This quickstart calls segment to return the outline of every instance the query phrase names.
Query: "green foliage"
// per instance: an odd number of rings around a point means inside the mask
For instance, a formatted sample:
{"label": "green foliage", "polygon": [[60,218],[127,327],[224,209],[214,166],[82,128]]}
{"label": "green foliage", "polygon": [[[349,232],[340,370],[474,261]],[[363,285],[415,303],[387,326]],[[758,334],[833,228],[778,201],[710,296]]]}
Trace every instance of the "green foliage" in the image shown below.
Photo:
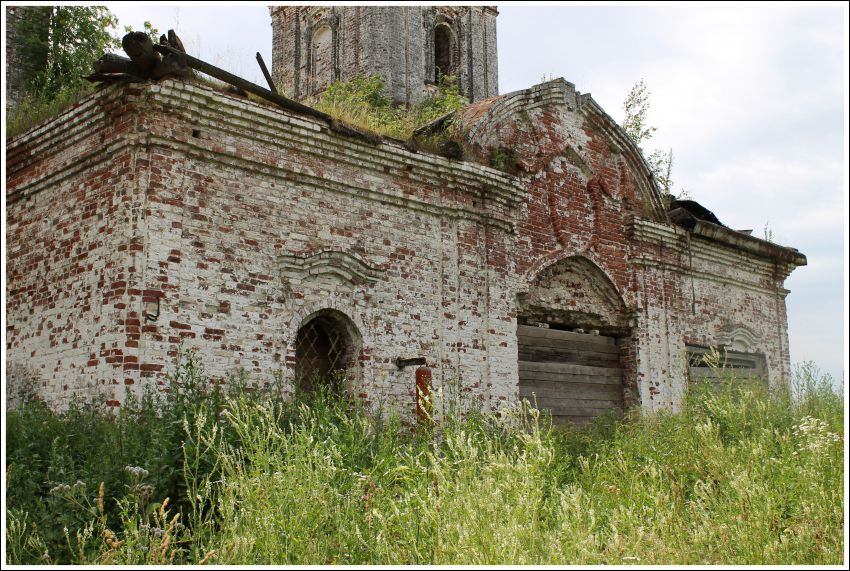
{"label": "green foliage", "polygon": [[44,92],[30,92],[20,104],[9,113],[6,125],[6,136],[10,138],[23,132],[51,118],[56,116],[94,90],[92,84],[79,84],[60,89],[59,91],[51,94]]}
{"label": "green foliage", "polygon": [[41,7],[31,7],[23,9],[18,25],[19,39],[22,43],[21,48],[23,52],[22,66],[20,70],[25,87],[32,83],[36,74],[41,72],[47,67],[49,33],[52,8],[48,6]]}
{"label": "green foliage", "polygon": [[506,172],[516,172],[517,157],[516,152],[513,148],[501,146],[503,147],[491,149],[489,160],[490,166],[499,170]]}
{"label": "green foliage", "polygon": [[[154,28],[150,21],[143,21],[143,30],[151,39],[151,40],[155,45],[159,44],[160,38],[160,34],[157,28]],[[134,31],[131,25],[125,25],[124,27],[125,33],[130,33]],[[116,47],[120,47],[121,45],[120,39],[116,38],[115,45]]]}
{"label": "green foliage", "polygon": [[627,95],[623,105],[625,116],[621,125],[630,138],[634,141],[636,145],[641,146],[643,142],[649,140],[657,129],[656,127],[647,125],[647,115],[650,105],[649,98],[650,94],[643,79],[641,79],[633,86]]}
{"label": "green foliage", "polygon": [[50,36],[47,43],[46,66],[33,79],[28,89],[41,97],[51,98],[64,91],[78,91],[85,85],[82,76],[90,74],[95,61],[116,44],[117,38],[110,33],[118,24],[117,18],[105,6],[54,6],[50,20]]}
{"label": "green foliage", "polygon": [[324,91],[316,106],[320,110],[351,124],[382,135],[401,137],[406,126],[404,113],[392,104],[392,99],[385,94],[383,82],[379,75],[369,77],[359,76],[348,82],[335,81]]}
{"label": "green foliage", "polygon": [[653,151],[646,159],[652,173],[664,196],[668,197],[673,195],[672,189],[673,185],[672,177],[673,155],[672,148],[666,153],[659,150]]}
{"label": "green foliage", "polygon": [[672,148],[666,152],[656,149],[647,156],[643,144],[652,138],[657,128],[649,125],[647,116],[650,106],[650,94],[644,80],[640,79],[630,90],[623,104],[625,114],[621,126],[626,133],[644,154],[647,165],[662,193],[662,197],[667,205],[674,198],[682,199],[690,196],[686,189],[682,189],[675,194],[672,173],[674,158]]}
{"label": "green foliage", "polygon": [[477,411],[459,383],[449,383],[436,396],[437,424],[408,425],[391,411],[366,411],[357,401],[335,398],[320,390],[301,401],[251,389],[234,377],[228,391],[209,381],[192,355],[183,356],[164,400],[152,395],[125,405],[117,417],[93,407],[76,407],[59,416],[33,401],[7,416],[7,563],[194,564],[645,564],[839,564],[843,555],[843,399],[810,363],[798,369],[793,385],[774,389],[728,377],[728,383],[691,390],[678,413],[599,418],[586,429],[554,428],[535,410],[520,404],[493,414]]}
{"label": "green foliage", "polygon": [[93,86],[81,78],[91,73],[94,62],[113,46],[120,45],[120,40],[111,33],[118,23],[117,18],[104,6],[55,6],[49,8],[49,20],[29,19],[25,25],[25,60],[35,63],[25,79],[27,95],[22,103],[7,115],[6,136],[18,134],[48,118],[54,116],[93,90]]}
{"label": "green foliage", "polygon": [[368,77],[360,76],[348,82],[334,82],[324,91],[316,105],[316,108],[334,117],[352,125],[380,135],[404,140],[409,138],[415,129],[432,121],[446,114],[463,108],[468,102],[464,96],[460,94],[456,79],[450,75],[442,77],[434,93],[409,109],[393,104],[392,98],[387,95],[383,81],[379,75]]}
{"label": "green foliage", "polygon": [[[148,391],[139,400],[129,395],[119,414],[115,415],[103,405],[74,404],[64,413],[56,414],[39,401],[31,401],[7,416],[7,505],[10,514],[26,514],[29,529],[38,529],[39,540],[48,547],[50,561],[74,562],[81,558],[91,561],[100,548],[90,542],[85,557],[80,556],[75,534],[83,533],[93,516],[94,497],[101,482],[105,484],[104,529],[122,527],[121,510],[140,485],[149,486],[147,505],[153,505],[169,497],[177,510],[187,512],[191,504],[188,492],[192,485],[184,477],[184,458],[196,456],[198,442],[186,436],[183,425],[195,426],[202,417],[204,431],[211,431],[218,423],[227,436],[232,436],[220,415],[228,397],[239,393],[260,399],[261,391],[248,391],[241,375],[232,375],[225,387],[211,382],[198,365],[194,354],[180,355],[176,372],[170,377],[167,393]],[[210,457],[198,457],[192,467],[195,481],[215,472],[217,463]],[[127,466],[142,466],[147,473],[141,481],[126,471]],[[40,555],[28,548],[26,561],[35,561]],[[27,536],[23,545],[41,545]],[[70,494],[54,488],[71,485]],[[66,540],[63,528],[67,528],[71,541]],[[73,486],[74,482],[81,482],[83,487]]]}
{"label": "green foliage", "polygon": [[448,113],[459,111],[469,103],[468,99],[460,93],[459,85],[456,76],[446,75],[440,75],[437,84],[436,89],[430,96],[426,97],[414,106],[411,113],[415,127],[425,125],[439,118]]}

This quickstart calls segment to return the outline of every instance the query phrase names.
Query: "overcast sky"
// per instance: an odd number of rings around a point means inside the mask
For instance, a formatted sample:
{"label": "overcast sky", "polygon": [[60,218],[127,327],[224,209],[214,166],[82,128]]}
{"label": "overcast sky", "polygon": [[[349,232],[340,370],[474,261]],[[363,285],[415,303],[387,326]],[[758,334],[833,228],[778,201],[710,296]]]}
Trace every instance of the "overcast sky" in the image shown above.
{"label": "overcast sky", "polygon": [[[839,381],[846,367],[847,177],[847,5],[778,5],[534,6],[526,4],[499,5],[498,36],[500,94],[526,88],[546,77],[564,77],[583,93],[590,93],[614,119],[622,119],[622,101],[632,85],[643,78],[652,96],[648,122],[658,130],[644,148],[674,150],[673,180],[677,190],[684,189],[733,229],[751,229],[762,238],[767,224],[776,241],[797,248],[808,257],[808,266],[797,269],[786,282],[792,363],[812,360]],[[264,86],[254,54],[259,51],[271,66],[271,20],[265,4],[207,7],[109,3],[122,24],[141,29],[146,19],[162,32],[174,27],[190,53]]]}

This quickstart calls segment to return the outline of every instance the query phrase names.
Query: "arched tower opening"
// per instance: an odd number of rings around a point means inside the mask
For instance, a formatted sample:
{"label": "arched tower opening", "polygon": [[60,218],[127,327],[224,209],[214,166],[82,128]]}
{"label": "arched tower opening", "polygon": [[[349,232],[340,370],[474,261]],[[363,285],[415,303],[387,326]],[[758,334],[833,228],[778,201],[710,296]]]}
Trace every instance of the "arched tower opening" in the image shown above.
{"label": "arched tower opening", "polygon": [[498,94],[497,21],[498,11],[495,6],[405,6],[270,6],[273,32],[272,51],[272,75],[279,90],[290,97],[306,101],[319,96],[334,80],[349,81],[357,77],[381,76],[386,92],[396,104],[413,105],[432,95],[440,75],[457,76],[459,91],[474,102]]}
{"label": "arched tower opening", "polygon": [[442,76],[450,75],[454,75],[455,73],[452,49],[452,32],[449,26],[444,24],[437,24],[434,29],[434,81],[438,83]]}

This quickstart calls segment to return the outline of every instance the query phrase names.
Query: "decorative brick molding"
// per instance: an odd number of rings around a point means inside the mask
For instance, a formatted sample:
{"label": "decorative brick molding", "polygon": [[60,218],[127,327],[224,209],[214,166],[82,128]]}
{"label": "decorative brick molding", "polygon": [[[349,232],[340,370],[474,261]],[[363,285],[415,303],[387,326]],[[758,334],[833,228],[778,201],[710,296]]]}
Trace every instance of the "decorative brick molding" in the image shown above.
{"label": "decorative brick molding", "polygon": [[369,266],[355,255],[339,251],[324,251],[311,255],[301,256],[297,255],[283,254],[278,257],[280,272],[285,285],[290,289],[293,285],[317,276],[332,276],[343,283],[351,286],[372,285],[381,277],[384,271]]}

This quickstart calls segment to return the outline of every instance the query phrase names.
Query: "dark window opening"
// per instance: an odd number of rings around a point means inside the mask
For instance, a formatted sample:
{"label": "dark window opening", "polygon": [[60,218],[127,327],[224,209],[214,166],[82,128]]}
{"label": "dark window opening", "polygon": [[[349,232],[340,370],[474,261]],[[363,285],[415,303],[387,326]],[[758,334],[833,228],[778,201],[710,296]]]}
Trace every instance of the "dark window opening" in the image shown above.
{"label": "dark window opening", "polygon": [[435,76],[434,78],[435,82],[439,82],[440,78],[445,75],[452,75],[451,33],[448,27],[443,25],[438,25],[434,31]]}
{"label": "dark window opening", "polygon": [[355,338],[352,334],[353,326],[344,315],[330,312],[318,316],[310,320],[299,329],[296,338],[296,377],[301,390],[312,394],[323,385],[334,393],[339,394],[346,371],[353,367],[356,362],[356,350]]}

